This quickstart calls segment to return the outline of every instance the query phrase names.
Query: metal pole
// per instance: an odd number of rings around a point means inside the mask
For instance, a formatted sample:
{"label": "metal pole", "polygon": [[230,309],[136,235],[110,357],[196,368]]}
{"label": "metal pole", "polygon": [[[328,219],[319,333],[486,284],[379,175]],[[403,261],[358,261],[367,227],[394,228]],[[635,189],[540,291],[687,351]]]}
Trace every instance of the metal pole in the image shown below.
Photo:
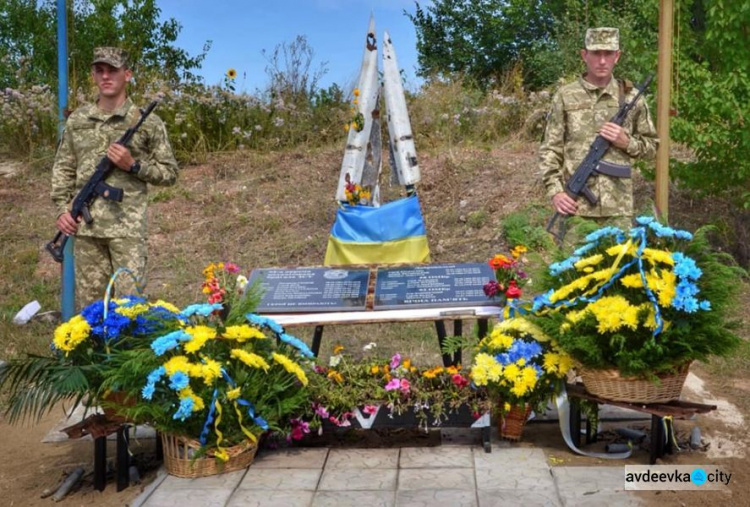
{"label": "metal pole", "polygon": [[657,134],[660,142],[658,147],[656,159],[656,193],[655,200],[660,219],[666,221],[668,217],[669,159],[670,145],[669,129],[670,125],[670,111],[672,76],[672,51],[673,29],[673,16],[674,4],[673,0],[660,0],[658,46],[658,62],[657,77],[658,81],[657,98]]}
{"label": "metal pole", "polygon": [[[66,0],[57,0],[57,31],[58,53],[58,140],[61,138],[66,118],[65,113],[68,103],[68,60],[67,37],[67,15]],[[75,310],[75,297],[74,250],[74,238],[70,238],[65,246],[61,277],[61,310],[62,320],[66,321],[73,317]]]}

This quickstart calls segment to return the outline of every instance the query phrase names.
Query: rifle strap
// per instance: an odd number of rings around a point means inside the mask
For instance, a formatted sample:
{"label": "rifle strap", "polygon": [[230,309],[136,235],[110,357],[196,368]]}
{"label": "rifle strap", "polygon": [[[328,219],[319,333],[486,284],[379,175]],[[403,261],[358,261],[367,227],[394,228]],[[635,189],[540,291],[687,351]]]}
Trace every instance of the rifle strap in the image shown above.
{"label": "rifle strap", "polygon": [[618,87],[618,93],[619,91],[618,97],[619,107],[622,108],[626,101],[626,97],[629,92],[633,89],[633,84],[630,80],[617,79]]}

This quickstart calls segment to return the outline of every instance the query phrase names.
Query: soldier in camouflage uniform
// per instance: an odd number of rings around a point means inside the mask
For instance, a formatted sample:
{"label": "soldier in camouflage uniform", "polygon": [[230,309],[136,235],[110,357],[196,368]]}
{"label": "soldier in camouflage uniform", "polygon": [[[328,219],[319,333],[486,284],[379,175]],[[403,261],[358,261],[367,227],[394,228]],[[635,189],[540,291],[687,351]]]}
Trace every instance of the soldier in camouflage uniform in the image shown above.
{"label": "soldier in camouflage uniform", "polygon": [[594,219],[601,224],[606,223],[626,227],[630,224],[634,212],[632,179],[596,174],[589,178],[588,187],[600,199],[594,206],[584,199],[577,201],[564,191],[565,182],[571,177],[587,153],[598,133],[612,144],[603,159],[616,164],[630,166],[634,158],[655,156],[658,141],[646,102],[641,97],[621,127],[609,121],[624,102],[632,100],[637,92],[630,83],[613,78],[613,69],[619,58],[619,30],[615,28],[594,28],[586,31],[585,49],[581,50],[581,56],[588,71],[576,81],[562,87],[554,96],[540,153],[540,172],[555,211],[565,215],[577,215]]}
{"label": "soldier in camouflage uniform", "polygon": [[[140,111],[127,96],[126,86],[132,77],[126,52],[118,48],[102,47],[95,49],[92,65],[92,77],[99,90],[97,103],[80,107],[68,118],[53,168],[51,197],[58,209],[57,228],[66,235],[75,235],[75,268],[78,304],[83,306],[103,297],[109,279],[118,267],[129,268],[137,278],[141,287],[145,286],[147,255],[147,184],[172,186],[177,180],[178,168],[163,122],[154,114],[150,114],[127,147],[115,143],[140,117]],[[72,201],[94,172],[98,163],[106,155],[116,167],[106,180],[109,185],[123,189],[124,196],[122,202],[97,198],[89,210],[94,221],[90,224],[76,222],[69,212]],[[130,277],[121,276],[116,285],[118,294],[136,294],[136,288]]]}

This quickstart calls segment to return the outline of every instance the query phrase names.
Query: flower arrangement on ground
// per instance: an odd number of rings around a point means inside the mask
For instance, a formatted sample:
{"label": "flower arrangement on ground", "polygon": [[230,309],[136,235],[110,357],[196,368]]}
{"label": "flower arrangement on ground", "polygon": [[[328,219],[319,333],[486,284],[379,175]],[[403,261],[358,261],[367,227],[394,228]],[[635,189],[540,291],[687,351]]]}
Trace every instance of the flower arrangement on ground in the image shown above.
{"label": "flower arrangement on ground", "polygon": [[493,399],[501,401],[498,408],[501,415],[508,413],[515,405],[524,408],[528,406],[541,410],[558,391],[572,364],[572,359],[560,349],[556,342],[544,333],[535,325],[522,317],[514,317],[499,322],[488,336],[481,340],[477,346],[472,364],[471,379],[475,385],[487,388]]}
{"label": "flower arrangement on ground", "polygon": [[517,299],[521,297],[522,293],[522,288],[528,281],[528,275],[522,268],[525,261],[523,255],[528,249],[522,245],[516,245],[510,252],[510,257],[503,254],[497,254],[489,260],[488,264],[492,267],[495,273],[495,280],[488,281],[483,287],[484,293],[490,298],[498,298],[504,302],[509,299]]}
{"label": "flower arrangement on ground", "polygon": [[411,360],[397,353],[387,359],[375,356],[375,343],[365,346],[358,359],[346,354],[342,346],[336,346],[327,366],[317,365],[308,385],[312,403],[305,416],[311,429],[320,429],[324,421],[343,427],[350,426],[356,407],[365,415],[373,415],[383,406],[391,416],[407,413],[414,413],[422,426],[436,426],[461,407],[467,406],[476,419],[491,409],[491,401],[486,397],[486,391],[470,386],[469,372],[462,370],[461,366],[421,368],[413,364]]}
{"label": "flower arrangement on ground", "polygon": [[177,325],[179,309],[163,300],[151,304],[141,297],[128,296],[124,298],[100,300],[88,305],[80,313],[56,328],[52,342],[50,356],[30,356],[9,362],[0,372],[0,389],[7,386],[8,396],[7,413],[11,422],[28,417],[38,419],[61,400],[73,400],[75,406],[83,401],[93,405],[101,402],[106,397],[108,390],[101,387],[111,371],[113,359],[125,351],[141,349],[148,346],[151,336]]}
{"label": "flower arrangement on ground", "polygon": [[534,319],[580,365],[588,369],[617,369],[623,376],[655,380],[659,374],[683,370],[693,360],[705,360],[711,355],[728,354],[740,340],[733,332],[734,325],[727,317],[727,310],[733,305],[737,287],[736,280],[745,272],[734,264],[730,256],[711,250],[709,239],[710,226],[692,233],[662,225],[651,217],[638,217],[635,226],[626,232],[614,227],[604,227],[586,236],[585,241],[570,257],[549,266],[548,291],[535,299],[532,309],[537,315]]}
{"label": "flower arrangement on ground", "polygon": [[[228,459],[227,449],[236,445],[253,445],[265,431],[289,432],[289,415],[296,413],[307,401],[308,372],[305,362],[314,355],[303,342],[288,334],[273,320],[251,313],[243,314],[241,322],[234,317],[237,308],[245,308],[249,303],[231,296],[242,283],[222,284],[220,278],[224,273],[235,274],[234,264],[211,264],[203,271],[206,278],[203,286],[209,300],[218,302],[190,305],[179,313],[176,325],[170,331],[153,336],[147,347],[121,353],[114,363],[115,370],[105,384],[125,390],[136,402],[123,409],[121,414],[132,420],[149,423],[162,432],[199,440],[201,452],[197,457],[207,452],[221,462]],[[251,289],[244,297],[254,299]],[[226,312],[230,300],[233,307]]]}

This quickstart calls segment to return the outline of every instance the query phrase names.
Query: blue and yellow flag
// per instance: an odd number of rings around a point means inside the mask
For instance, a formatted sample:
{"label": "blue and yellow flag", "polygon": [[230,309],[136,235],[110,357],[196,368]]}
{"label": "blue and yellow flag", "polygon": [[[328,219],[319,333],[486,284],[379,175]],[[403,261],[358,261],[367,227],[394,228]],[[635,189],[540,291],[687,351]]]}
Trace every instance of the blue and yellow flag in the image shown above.
{"label": "blue and yellow flag", "polygon": [[345,205],[337,211],[336,218],[329,237],[324,264],[328,266],[335,265],[415,263],[429,262],[430,258],[425,226],[417,196],[413,196],[390,202],[379,207],[373,207],[354,205]]}

